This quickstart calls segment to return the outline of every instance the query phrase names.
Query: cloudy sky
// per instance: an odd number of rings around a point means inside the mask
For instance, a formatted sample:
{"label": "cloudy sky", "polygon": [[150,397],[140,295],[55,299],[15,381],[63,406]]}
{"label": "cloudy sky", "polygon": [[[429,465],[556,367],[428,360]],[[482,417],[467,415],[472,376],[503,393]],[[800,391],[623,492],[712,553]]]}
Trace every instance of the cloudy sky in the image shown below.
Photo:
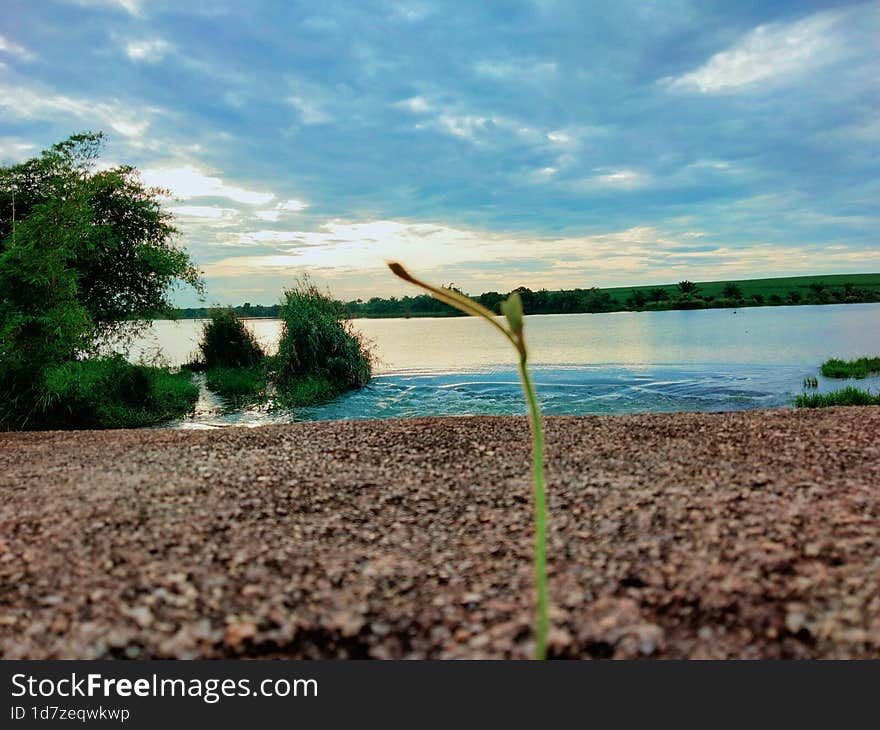
{"label": "cloudy sky", "polygon": [[[880,3],[763,2],[520,0],[494,3],[378,0],[195,3],[159,0],[4,0],[0,28],[0,162],[19,161],[76,131],[103,130],[108,134],[106,161],[136,164],[146,182],[170,188],[182,240],[206,275],[209,303],[276,302],[282,287],[304,271],[344,298],[405,293],[406,287],[385,272],[383,261],[398,258],[423,275],[472,291],[636,284],[807,273],[880,271]],[[195,296],[182,291],[179,304],[195,304]]]}

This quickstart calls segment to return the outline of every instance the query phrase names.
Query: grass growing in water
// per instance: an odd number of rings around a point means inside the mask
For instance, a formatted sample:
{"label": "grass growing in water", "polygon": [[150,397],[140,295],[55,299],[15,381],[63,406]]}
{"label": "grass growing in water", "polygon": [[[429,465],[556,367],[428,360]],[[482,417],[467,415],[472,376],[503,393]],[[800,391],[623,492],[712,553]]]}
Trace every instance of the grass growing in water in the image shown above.
{"label": "grass growing in water", "polygon": [[212,310],[209,321],[204,324],[199,349],[203,366],[208,370],[216,368],[250,368],[262,364],[266,356],[255,336],[231,310]]}
{"label": "grass growing in water", "polygon": [[341,305],[319,289],[306,277],[285,292],[280,314],[282,321],[282,331],[277,354],[271,358],[270,377],[277,390],[276,403],[284,407],[296,407],[325,401],[345,391],[363,387],[370,379],[372,372],[372,357],[365,343],[345,319]]}
{"label": "grass growing in water", "polygon": [[287,290],[281,307],[282,331],[277,355],[269,357],[241,319],[229,310],[213,310],[203,330],[199,361],[188,365],[191,369],[206,371],[206,387],[222,396],[239,402],[261,400],[271,396],[273,407],[296,408],[325,402],[347,390],[362,387],[371,378],[372,360],[367,347],[345,319],[342,307],[327,294],[317,289],[306,277]]}
{"label": "grass growing in water", "polygon": [[549,627],[546,552],[547,513],[543,465],[543,435],[540,411],[528,368],[528,353],[524,338],[523,308],[519,294],[515,291],[499,305],[507,322],[507,326],[500,323],[492,312],[476,302],[454,290],[432,286],[415,278],[400,263],[390,263],[389,267],[394,274],[408,282],[421,288],[437,299],[469,315],[482,317],[510,341],[518,353],[518,365],[524,393],[529,409],[529,419],[533,440],[533,465],[535,524],[535,538],[534,563],[537,604],[535,659],[546,659],[547,636]]}
{"label": "grass growing in water", "polygon": [[823,376],[831,378],[864,378],[870,375],[880,373],[880,357],[864,357],[846,361],[840,359],[834,358],[828,360],[821,365],[821,372]]}
{"label": "grass growing in water", "polygon": [[816,408],[838,406],[880,405],[880,394],[874,394],[851,386],[826,394],[804,394],[795,397],[795,406],[802,408]]}
{"label": "grass growing in water", "polygon": [[226,398],[234,400],[251,400],[265,394],[267,384],[265,367],[245,368],[227,368],[217,367],[205,372],[205,383],[209,389]]}
{"label": "grass growing in water", "polygon": [[266,355],[256,338],[240,318],[228,309],[211,311],[210,319],[204,326],[199,346],[200,360],[194,364],[197,369],[205,370],[205,381],[208,388],[226,398],[236,401],[256,401],[265,395],[267,384]]}
{"label": "grass growing in water", "polygon": [[341,393],[339,388],[333,385],[327,378],[320,376],[307,376],[289,384],[285,389],[276,393],[274,399],[274,406],[278,408],[293,409],[326,403]]}

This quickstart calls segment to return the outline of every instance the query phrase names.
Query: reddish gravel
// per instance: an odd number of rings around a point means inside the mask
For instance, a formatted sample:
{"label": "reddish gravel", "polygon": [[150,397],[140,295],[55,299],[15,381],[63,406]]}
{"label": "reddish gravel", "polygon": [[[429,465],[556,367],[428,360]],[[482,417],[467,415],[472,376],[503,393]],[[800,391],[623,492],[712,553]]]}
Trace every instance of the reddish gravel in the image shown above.
{"label": "reddish gravel", "polygon": [[[527,422],[517,418],[462,418],[312,423],[263,428],[204,431],[157,430],[0,434],[0,655],[6,658],[175,657],[525,657],[530,654],[532,525]],[[880,408],[547,419],[553,656],[561,657],[880,657]]]}

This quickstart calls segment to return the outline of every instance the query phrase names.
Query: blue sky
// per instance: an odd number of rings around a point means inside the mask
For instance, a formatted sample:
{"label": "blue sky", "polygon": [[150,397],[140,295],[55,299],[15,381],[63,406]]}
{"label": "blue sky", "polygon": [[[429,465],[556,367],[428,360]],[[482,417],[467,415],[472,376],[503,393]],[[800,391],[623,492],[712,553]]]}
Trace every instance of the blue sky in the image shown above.
{"label": "blue sky", "polygon": [[[274,302],[294,276],[307,272],[341,298],[408,292],[384,269],[384,260],[398,258],[420,274],[477,293],[523,286],[552,288],[813,273],[880,271],[880,3],[738,2],[523,0],[516,2],[361,1],[192,3],[139,0],[5,0],[0,27],[0,161],[22,160],[74,132],[101,129],[109,135],[105,161],[135,163],[148,183],[169,188],[182,242],[206,274],[209,303]],[[192,293],[180,292],[180,304],[195,303]]]}

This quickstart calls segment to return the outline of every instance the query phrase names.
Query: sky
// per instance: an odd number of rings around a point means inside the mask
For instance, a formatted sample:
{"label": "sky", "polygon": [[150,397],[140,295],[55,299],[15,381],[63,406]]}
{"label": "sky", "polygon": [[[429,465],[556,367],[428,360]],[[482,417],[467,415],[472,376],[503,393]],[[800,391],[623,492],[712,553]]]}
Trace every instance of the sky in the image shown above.
{"label": "sky", "polygon": [[[21,161],[77,131],[104,130],[108,139],[102,164],[134,163],[147,184],[167,188],[180,239],[206,277],[206,304],[276,303],[283,288],[305,272],[342,300],[415,293],[386,270],[385,261],[398,259],[423,278],[459,286],[467,292],[628,285],[818,273],[878,272],[880,262],[880,3],[742,0],[738,2],[525,0],[490,3],[380,0],[195,3],[159,0],[4,0],[0,22],[0,164]],[[175,294],[181,307],[199,303],[192,290]]]}

